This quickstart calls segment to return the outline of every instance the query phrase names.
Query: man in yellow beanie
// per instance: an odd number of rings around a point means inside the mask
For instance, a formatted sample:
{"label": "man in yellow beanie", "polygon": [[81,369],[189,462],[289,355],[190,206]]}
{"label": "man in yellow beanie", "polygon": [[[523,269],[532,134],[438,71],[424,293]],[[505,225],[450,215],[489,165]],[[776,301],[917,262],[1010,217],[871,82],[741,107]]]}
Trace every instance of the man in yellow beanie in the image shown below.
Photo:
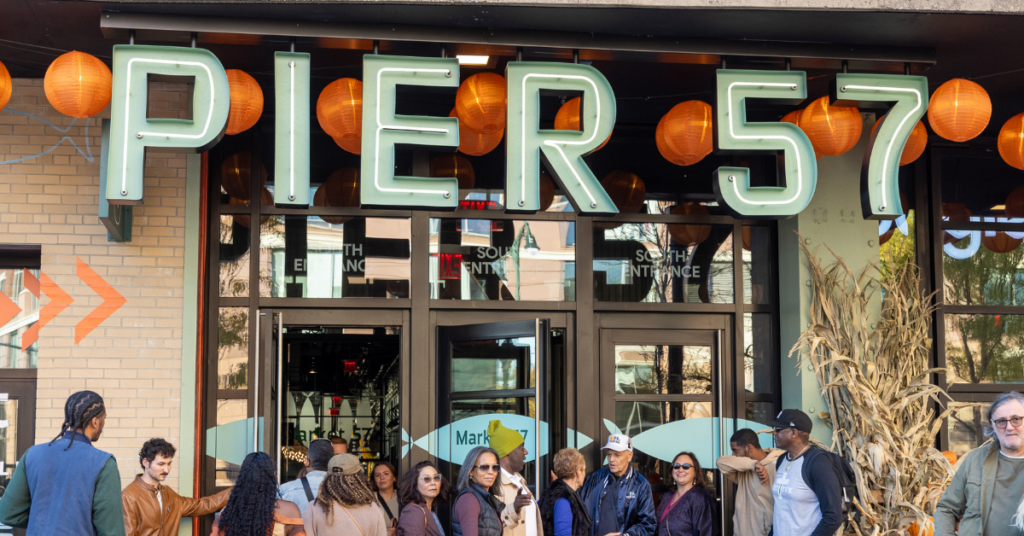
{"label": "man in yellow beanie", "polygon": [[521,473],[525,466],[525,459],[528,454],[523,436],[518,432],[503,426],[500,420],[491,420],[488,427],[489,446],[498,453],[501,468],[500,481],[501,494],[498,498],[506,505],[501,515],[504,527],[502,536],[543,536],[542,520],[539,508],[526,486],[526,482]]}

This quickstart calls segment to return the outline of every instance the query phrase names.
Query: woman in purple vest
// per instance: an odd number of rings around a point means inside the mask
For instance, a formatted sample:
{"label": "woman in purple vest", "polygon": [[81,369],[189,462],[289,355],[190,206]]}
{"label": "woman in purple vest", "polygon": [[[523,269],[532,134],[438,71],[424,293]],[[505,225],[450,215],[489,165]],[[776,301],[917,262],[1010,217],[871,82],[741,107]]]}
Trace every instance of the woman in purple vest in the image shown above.
{"label": "woman in purple vest", "polygon": [[103,399],[93,391],[80,391],[70,396],[65,405],[65,416],[60,433],[51,442],[34,446],[26,451],[16,468],[9,486],[0,501],[0,524],[26,529],[32,536],[125,536],[125,531],[121,503],[120,478],[114,457],[91,446],[101,437],[106,415]]}

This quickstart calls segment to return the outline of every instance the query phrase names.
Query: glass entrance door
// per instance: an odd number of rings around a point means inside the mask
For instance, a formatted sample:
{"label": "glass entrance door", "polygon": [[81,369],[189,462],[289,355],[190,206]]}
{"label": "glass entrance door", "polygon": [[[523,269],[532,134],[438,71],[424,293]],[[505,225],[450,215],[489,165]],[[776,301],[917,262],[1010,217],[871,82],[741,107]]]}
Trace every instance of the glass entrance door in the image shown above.
{"label": "glass entrance door", "polygon": [[526,466],[523,473],[534,492],[540,493],[536,486],[545,482],[549,470],[544,456],[553,448],[547,428],[551,413],[550,327],[547,318],[521,321],[457,326],[438,326],[437,331],[438,424],[434,449],[442,471],[453,482],[472,447],[488,444],[486,431],[491,420],[499,420],[506,427],[520,432],[524,437],[527,451]]}

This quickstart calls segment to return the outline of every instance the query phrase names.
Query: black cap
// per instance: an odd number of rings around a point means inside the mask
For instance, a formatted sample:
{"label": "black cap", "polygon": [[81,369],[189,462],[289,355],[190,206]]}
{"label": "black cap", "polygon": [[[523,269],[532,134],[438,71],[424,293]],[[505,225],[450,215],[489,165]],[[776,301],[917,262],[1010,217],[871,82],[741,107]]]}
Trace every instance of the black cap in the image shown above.
{"label": "black cap", "polygon": [[799,409],[787,409],[780,412],[774,421],[770,422],[769,425],[779,428],[794,428],[799,431],[809,433],[812,431],[812,422],[809,416]]}

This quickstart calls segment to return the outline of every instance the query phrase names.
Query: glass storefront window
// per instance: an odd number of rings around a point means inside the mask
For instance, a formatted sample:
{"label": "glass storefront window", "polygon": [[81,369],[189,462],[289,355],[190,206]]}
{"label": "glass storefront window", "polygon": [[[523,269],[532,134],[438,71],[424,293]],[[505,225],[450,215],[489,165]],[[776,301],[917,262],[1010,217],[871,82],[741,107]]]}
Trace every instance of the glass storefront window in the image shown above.
{"label": "glass storefront window", "polygon": [[333,216],[278,216],[270,216],[268,224],[261,226],[260,247],[260,296],[279,298],[334,298],[353,297],[408,298],[411,270],[411,228],[409,219]]}
{"label": "glass storefront window", "polygon": [[[217,402],[217,426],[225,425],[233,422],[246,420],[248,416],[247,411],[247,400],[243,399],[219,399]],[[218,487],[226,487],[234,485],[238,477],[240,466],[220,459],[216,459],[215,464],[215,485]]]}
{"label": "glass storefront window", "polygon": [[432,299],[459,300],[568,301],[575,301],[575,221],[535,221],[444,218],[430,220],[430,283]]}
{"label": "glass storefront window", "polygon": [[0,428],[0,473],[6,472],[7,476],[0,474],[0,498],[3,495],[3,491],[8,485],[15,466],[19,460],[17,448],[18,440],[18,400],[12,399],[0,402],[0,422],[7,425]]}
{"label": "glass storefront window", "polygon": [[[691,441],[710,441],[714,433],[714,428],[712,420],[712,402],[685,402],[615,401],[615,423],[618,428],[635,440],[642,434],[669,423],[682,420],[706,418],[707,432],[698,438],[692,438]],[[634,451],[633,466],[648,479],[656,491],[663,491],[673,483],[671,472],[671,461],[666,461],[645,453],[637,446]],[[705,466],[706,472],[706,483],[713,488],[713,473]],[[680,441],[680,450],[689,450],[685,445],[686,441]],[[709,460],[700,460],[706,466]]]}
{"label": "glass storefront window", "polygon": [[533,388],[536,384],[535,379],[535,358],[534,337],[515,339],[492,339],[472,341],[460,341],[452,345],[452,388],[453,392],[523,389]]}
{"label": "glass storefront window", "polygon": [[247,297],[249,284],[250,216],[238,215],[220,215],[219,266],[219,279],[220,297]]}
{"label": "glass storefront window", "polygon": [[774,392],[773,383],[773,359],[775,345],[774,340],[773,315],[766,313],[745,313],[744,318],[744,345],[743,349],[744,367],[744,387],[746,392],[757,393],[770,393]]}
{"label": "glass storefront window", "polygon": [[744,419],[757,423],[766,424],[774,420],[775,415],[774,408],[774,404],[769,402],[746,402]]}
{"label": "glass storefront window", "polygon": [[948,383],[1024,383],[1024,315],[962,315],[946,314],[944,318],[945,324],[945,351]]}
{"label": "glass storefront window", "polygon": [[1024,232],[1002,231],[968,231],[946,230],[944,236],[942,267],[945,303],[953,305],[998,305],[1017,306],[1024,305],[1024,247],[1020,247],[1024,237]]}
{"label": "glass storefront window", "polygon": [[249,312],[247,307],[226,307],[220,309],[218,327],[218,389],[247,389],[248,356]]}
{"label": "glass storefront window", "polygon": [[[37,368],[39,330],[35,326],[39,318],[40,302],[39,270],[26,268],[0,268],[0,290],[6,298],[20,309],[17,313],[0,328],[0,369],[11,368]],[[26,348],[25,342],[30,342]]]}
{"label": "glass storefront window", "polygon": [[594,291],[595,301],[620,302],[688,303],[734,303],[732,225],[717,225],[595,222],[593,247]]}
{"label": "glass storefront window", "polygon": [[985,442],[984,433],[984,416],[990,405],[986,404],[981,406],[962,408],[952,414],[948,420],[949,450],[961,457],[971,450],[976,448]]}
{"label": "glass storefront window", "polygon": [[766,226],[742,226],[743,285],[743,294],[744,304],[767,304],[771,302],[775,275],[772,269],[772,258],[774,247],[772,240],[771,228]]}
{"label": "glass storefront window", "polygon": [[615,362],[616,394],[707,394],[712,392],[712,377],[711,348],[706,346],[659,345],[615,345]]}

